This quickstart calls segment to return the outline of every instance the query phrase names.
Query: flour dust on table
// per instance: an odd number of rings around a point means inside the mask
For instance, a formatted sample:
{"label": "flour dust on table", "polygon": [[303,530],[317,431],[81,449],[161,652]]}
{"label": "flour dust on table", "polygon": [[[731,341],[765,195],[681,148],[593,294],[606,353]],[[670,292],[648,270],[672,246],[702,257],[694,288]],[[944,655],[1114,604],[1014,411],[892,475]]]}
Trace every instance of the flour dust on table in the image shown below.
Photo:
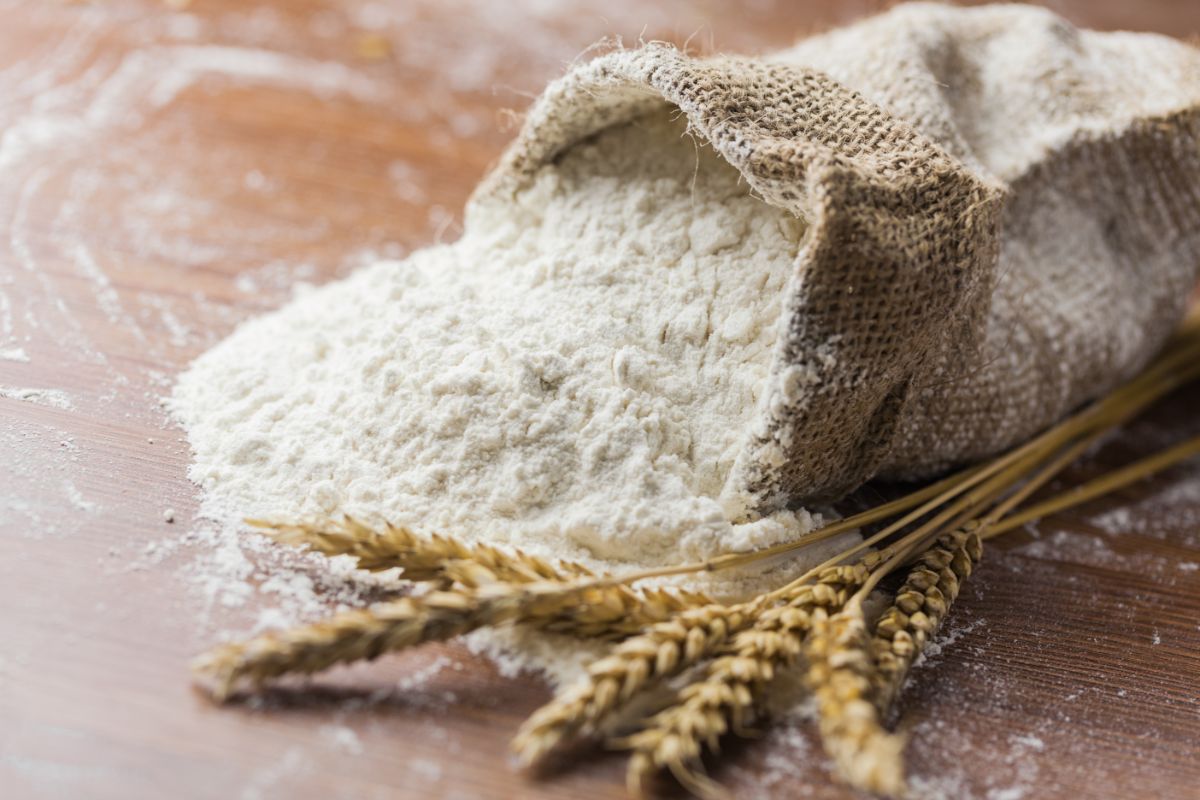
{"label": "flour dust on table", "polygon": [[[780,331],[782,300],[804,230],[797,218],[754,197],[735,169],[689,135],[685,123],[664,108],[586,139],[543,167],[512,204],[477,203],[468,208],[466,232],[460,241],[366,267],[343,281],[299,294],[286,308],[247,323],[201,358],[180,379],[172,400],[196,453],[190,476],[206,489],[205,515],[305,518],[351,515],[582,562],[593,569],[670,565],[795,538],[815,525],[809,512],[786,510],[755,518],[727,479],[755,416]],[[720,596],[740,595],[778,584],[783,575],[760,567],[754,572],[708,579],[703,588]],[[838,547],[836,540],[788,563],[787,570],[800,570]]]}

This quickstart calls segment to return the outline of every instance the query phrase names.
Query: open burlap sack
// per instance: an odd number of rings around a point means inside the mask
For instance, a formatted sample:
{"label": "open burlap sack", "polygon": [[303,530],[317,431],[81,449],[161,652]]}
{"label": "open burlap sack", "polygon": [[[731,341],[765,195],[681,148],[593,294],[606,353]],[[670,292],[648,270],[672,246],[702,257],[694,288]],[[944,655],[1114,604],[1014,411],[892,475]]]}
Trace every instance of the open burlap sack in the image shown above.
{"label": "open burlap sack", "polygon": [[794,501],[836,498],[872,476],[918,477],[995,453],[1016,444],[1135,373],[1159,348],[1183,314],[1200,265],[1200,51],[1162,36],[1080,31],[1046,11],[1020,5],[967,9],[911,4],[764,58],[726,57],[695,59],[661,44],[613,53],[576,68],[550,87],[531,109],[522,132],[472,202],[504,201],[541,165],[584,137],[662,106],[675,106],[687,116],[692,130],[739,170],[762,199],[799,215],[809,226],[785,303],[787,321],[755,428],[725,491],[750,515]]}

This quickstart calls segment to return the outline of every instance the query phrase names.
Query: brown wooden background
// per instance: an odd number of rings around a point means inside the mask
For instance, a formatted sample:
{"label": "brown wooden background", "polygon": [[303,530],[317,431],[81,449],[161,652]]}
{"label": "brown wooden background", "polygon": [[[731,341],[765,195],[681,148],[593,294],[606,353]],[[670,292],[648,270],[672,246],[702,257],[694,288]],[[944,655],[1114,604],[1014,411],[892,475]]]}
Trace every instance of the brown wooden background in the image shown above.
{"label": "brown wooden background", "polygon": [[[159,405],[179,369],[249,315],[281,304],[296,281],[326,281],[379,254],[397,255],[457,233],[461,203],[512,132],[509,115],[591,43],[606,35],[687,40],[702,50],[759,51],[872,11],[878,3],[589,0],[322,2],[314,0],[71,3],[0,0],[0,796],[16,798],[151,798],[620,797],[621,760],[598,752],[536,784],[512,773],[505,761],[506,736],[548,694],[535,678],[507,678],[456,646],[425,649],[327,676],[309,693],[277,692],[259,704],[216,710],[190,689],[185,662],[223,630],[244,630],[270,599],[227,610],[205,609],[188,572],[204,552],[187,538],[198,497],[186,479],[187,447]],[[1200,774],[1200,468],[1193,465],[1016,535],[991,550],[903,703],[914,781],[923,795],[959,798],[1196,797]],[[784,724],[750,747],[735,747],[716,775],[746,797],[842,797],[804,727]],[[1050,5],[1080,24],[1190,35],[1200,32],[1200,3],[1065,0]],[[1075,479],[1197,430],[1198,390],[1160,407],[1074,473]]]}

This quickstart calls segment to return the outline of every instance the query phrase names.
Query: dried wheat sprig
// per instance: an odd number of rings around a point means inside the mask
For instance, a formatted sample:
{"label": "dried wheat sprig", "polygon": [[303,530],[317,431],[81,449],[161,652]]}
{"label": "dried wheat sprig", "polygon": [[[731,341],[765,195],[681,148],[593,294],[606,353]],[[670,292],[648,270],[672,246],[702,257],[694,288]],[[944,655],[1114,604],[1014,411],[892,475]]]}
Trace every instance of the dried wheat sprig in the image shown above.
{"label": "dried wheat sprig", "polygon": [[752,626],[736,634],[717,657],[708,663],[699,677],[679,691],[674,703],[648,719],[641,730],[614,743],[632,750],[626,777],[630,793],[640,796],[650,776],[665,768],[693,793],[706,798],[724,796],[721,787],[702,775],[700,758],[705,748],[716,752],[721,736],[730,731],[744,733],[752,719],[753,710],[766,686],[771,683],[781,669],[791,664],[801,651],[803,638],[809,628],[811,615],[816,608],[838,608],[868,578],[868,568],[858,565],[826,568],[813,583],[793,583],[787,593],[778,598],[782,603],[761,610]]}
{"label": "dried wheat sprig", "polygon": [[520,728],[512,743],[512,748],[523,766],[533,765],[560,744],[574,736],[592,734],[616,710],[655,682],[678,673],[708,656],[731,635],[750,623],[757,608],[753,603],[730,605],[714,603],[683,611],[667,621],[656,624],[617,645],[604,657],[590,666],[585,676],[533,713]]}
{"label": "dried wheat sprig", "polygon": [[[872,695],[892,692],[876,675],[860,609],[855,618],[846,609],[841,621],[825,622],[825,645],[817,635],[816,651],[836,652],[830,643],[837,643],[837,658],[824,660],[825,676],[811,676],[816,694],[824,694],[822,734],[842,773],[852,784],[879,792],[901,792],[903,785],[902,740],[883,731]],[[699,682],[683,689],[679,704],[659,713],[648,728],[625,741],[636,748],[628,770],[630,792],[638,793],[649,775],[666,766],[693,792],[704,797],[723,796],[722,787],[697,772],[702,745],[714,747],[726,730],[741,728],[762,684],[724,685]],[[938,565],[937,582],[925,596],[931,611],[943,617],[967,573],[965,558],[972,564],[980,557],[979,534],[1070,463],[1111,425],[1119,424],[1149,402],[1144,397],[1114,414],[1069,447],[979,519],[968,520],[962,529],[940,538],[910,574],[914,585],[930,578],[917,573]],[[1066,439],[1059,438],[1039,452],[1001,472],[956,504],[953,513],[941,515],[882,551],[865,555],[861,560],[873,568],[885,561],[895,566],[937,528],[937,523],[965,519],[970,509],[982,509],[1020,481]],[[1111,490],[1200,451],[1200,437],[1087,485],[1077,495],[1081,500]],[[764,637],[759,647],[788,652],[787,640]],[[961,542],[964,552],[957,559],[935,551]],[[801,640],[807,617],[793,616],[795,642]],[[705,676],[728,669],[729,661],[712,661]],[[847,557],[864,548],[862,544],[834,558]],[[893,681],[902,684],[903,674],[893,674]],[[913,638],[923,646],[928,635]],[[875,581],[889,570],[877,569]],[[871,545],[881,539],[878,535],[867,540]],[[915,587],[907,585],[901,596]],[[912,603],[909,595],[900,602]],[[883,623],[885,629],[894,619]]]}
{"label": "dried wheat sprig", "polygon": [[[873,705],[869,702],[874,674],[874,664],[868,649],[863,602],[883,578],[899,565],[930,527],[939,524],[940,516],[911,532],[882,550],[862,556],[859,565],[865,574],[852,595],[838,606],[814,608],[810,622],[810,634],[803,643],[808,665],[805,680],[817,703],[818,727],[824,748],[833,759],[839,775],[851,785],[878,794],[898,795],[904,788],[901,740],[883,730]],[[995,482],[997,477],[972,493],[976,493]],[[957,504],[971,503],[970,496],[959,500]]]}
{"label": "dried wheat sprig", "polygon": [[944,620],[961,587],[982,555],[982,541],[1037,518],[1102,495],[1200,453],[1200,437],[1195,437],[1123,468],[1112,472],[1019,514],[1005,516],[1008,512],[1078,457],[1099,436],[1098,432],[1073,445],[982,518],[971,523],[973,530],[956,532],[942,537],[920,557],[910,570],[892,605],[879,618],[871,645],[877,668],[876,703],[881,713],[886,714],[901,690],[913,663]]}
{"label": "dried wheat sprig", "polygon": [[[845,712],[835,703],[822,704],[822,737],[828,751],[835,756],[841,774],[850,784],[879,793],[893,794],[902,788],[901,743],[883,731],[881,717],[887,712],[904,683],[912,664],[941,624],[964,582],[982,555],[981,533],[1075,460],[1104,433],[1101,427],[1077,439],[1012,491],[1005,484],[1012,482],[1001,473],[995,479],[994,493],[1002,499],[984,497],[955,519],[955,528],[941,535],[917,556],[891,606],[879,617],[869,644],[865,638],[865,622],[860,617],[849,621],[843,633],[848,638],[842,658],[849,670],[840,676],[832,666],[824,679],[829,682],[860,690],[854,699],[851,725],[825,716]],[[896,564],[921,543],[919,539],[908,544],[896,543]],[[865,594],[885,571],[881,569],[863,589]],[[870,697],[874,707],[868,710],[860,703]],[[851,602],[842,616],[849,614],[858,603]],[[990,503],[991,510],[971,519]],[[898,783],[887,789],[894,777]],[[1012,470],[1023,472],[1018,464]]]}
{"label": "dried wheat sprig", "polygon": [[1104,429],[1097,429],[1073,442],[980,517],[960,523],[955,529],[942,535],[919,555],[890,607],[879,618],[871,644],[875,669],[875,701],[881,714],[886,714],[902,688],[912,664],[945,618],[961,587],[982,555],[982,539],[999,520],[1073,462],[1104,433]]}
{"label": "dried wheat sprig", "polygon": [[[1028,451],[952,501],[929,520],[879,552],[866,555],[861,559],[872,567],[869,576],[839,611],[820,609],[813,613],[812,630],[804,648],[809,664],[806,680],[817,702],[822,742],[842,778],[853,786],[878,794],[897,795],[904,790],[902,739],[884,731],[873,700],[880,681],[868,637],[861,603],[879,582],[947,524],[970,517],[994,502],[993,515],[1001,515],[1079,454],[1094,432],[1046,466],[1028,485],[997,502],[1030,469],[1052,452],[1052,443]],[[967,532],[994,520],[993,516],[986,516],[980,521],[967,521]],[[949,536],[971,537],[978,544],[975,533],[960,532]],[[866,541],[872,542],[887,532],[887,528]],[[925,561],[935,557],[927,553]]]}
{"label": "dried wheat sprig", "polygon": [[[979,534],[1070,464],[1104,432],[1099,427],[1073,442],[1021,483],[1024,474],[1043,460],[1042,454],[1018,461],[885,550],[887,562],[877,569],[842,611],[830,619],[817,619],[807,652],[810,664],[809,683],[819,704],[819,726],[824,747],[834,759],[841,777],[851,785],[877,794],[897,795],[903,791],[902,739],[884,731],[881,719],[902,685],[912,662],[944,619],[962,584],[982,554]],[[880,579],[924,546],[892,605],[877,622],[875,635],[868,640],[861,604]],[[923,543],[948,519],[954,527],[926,547]],[[991,509],[975,519],[989,504]]]}

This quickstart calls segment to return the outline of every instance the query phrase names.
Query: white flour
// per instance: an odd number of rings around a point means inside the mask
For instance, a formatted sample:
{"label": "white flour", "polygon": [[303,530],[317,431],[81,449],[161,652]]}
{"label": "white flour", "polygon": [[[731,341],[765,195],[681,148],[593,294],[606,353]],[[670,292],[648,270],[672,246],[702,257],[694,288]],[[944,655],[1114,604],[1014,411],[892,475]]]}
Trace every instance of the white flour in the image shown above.
{"label": "white flour", "polygon": [[[597,568],[673,564],[793,538],[814,524],[808,512],[785,512],[744,524],[732,523],[739,497],[723,497],[724,483],[755,411],[777,337],[782,295],[803,230],[796,220],[752,197],[735,170],[696,142],[665,112],[603,133],[565,154],[510,206],[469,208],[465,236],[456,243],[366,267],[342,282],[303,292],[283,310],[252,321],[195,362],[176,387],[173,403],[196,451],[191,477],[207,489],[206,515],[221,518],[237,515],[305,517],[347,513],[477,540],[511,544],[541,555],[577,559]],[[760,575],[709,589],[735,594],[767,579]]]}

